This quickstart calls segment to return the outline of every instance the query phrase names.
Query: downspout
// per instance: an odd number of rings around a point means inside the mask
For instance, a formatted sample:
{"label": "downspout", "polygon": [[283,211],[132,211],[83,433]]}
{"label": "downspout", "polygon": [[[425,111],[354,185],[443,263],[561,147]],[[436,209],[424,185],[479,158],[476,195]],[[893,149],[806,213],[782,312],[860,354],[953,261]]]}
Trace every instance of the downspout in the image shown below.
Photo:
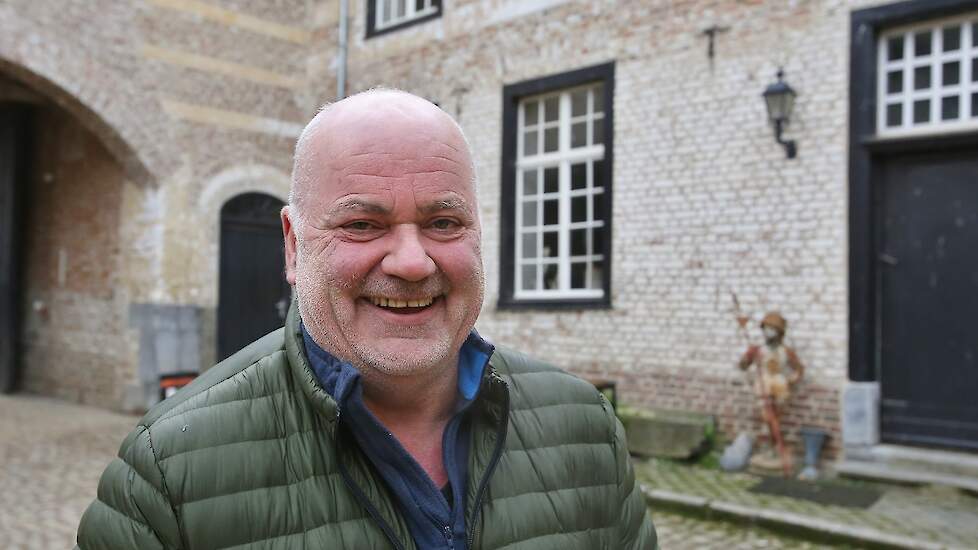
{"label": "downspout", "polygon": [[340,0],[339,40],[337,83],[337,101],[342,100],[346,95],[347,58],[348,36],[348,0]]}

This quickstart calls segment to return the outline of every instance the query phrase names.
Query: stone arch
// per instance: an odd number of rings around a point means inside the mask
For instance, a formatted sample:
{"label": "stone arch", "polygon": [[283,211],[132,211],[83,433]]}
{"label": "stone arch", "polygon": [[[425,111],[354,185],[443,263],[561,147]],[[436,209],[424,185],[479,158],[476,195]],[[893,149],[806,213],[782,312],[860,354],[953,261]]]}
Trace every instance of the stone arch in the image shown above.
{"label": "stone arch", "polygon": [[212,364],[216,358],[216,319],[220,273],[220,252],[219,247],[221,224],[220,215],[222,207],[230,200],[237,196],[247,193],[263,193],[287,202],[290,183],[290,176],[281,169],[265,165],[252,164],[231,167],[223,170],[209,178],[203,183],[197,203],[198,207],[197,216],[202,222],[199,246],[203,247],[205,256],[201,261],[208,271],[202,282],[201,294],[198,302],[201,306],[204,314],[203,332],[204,344],[204,364]]}
{"label": "stone arch", "polygon": [[198,203],[198,218],[206,221],[204,240],[210,248],[207,252],[210,259],[209,269],[213,276],[207,278],[210,282],[204,293],[204,301],[209,307],[216,304],[219,267],[218,261],[220,228],[220,214],[222,206],[234,197],[246,193],[263,193],[279,199],[287,204],[291,177],[278,168],[265,165],[245,165],[228,168],[210,178],[204,183]]}
{"label": "stone arch", "polygon": [[[100,62],[98,56],[79,48],[65,47],[64,36],[53,35],[54,30],[20,16],[14,8],[0,7],[0,18],[4,23],[4,32],[0,33],[0,74],[5,74],[20,82],[67,111],[92,133],[121,164],[130,180],[141,185],[156,185],[164,173],[159,169],[165,165],[159,152],[152,148],[153,140],[147,138],[155,127],[162,131],[161,112],[152,95],[133,90],[131,83],[132,74]],[[115,86],[117,93],[106,93],[107,86]]]}

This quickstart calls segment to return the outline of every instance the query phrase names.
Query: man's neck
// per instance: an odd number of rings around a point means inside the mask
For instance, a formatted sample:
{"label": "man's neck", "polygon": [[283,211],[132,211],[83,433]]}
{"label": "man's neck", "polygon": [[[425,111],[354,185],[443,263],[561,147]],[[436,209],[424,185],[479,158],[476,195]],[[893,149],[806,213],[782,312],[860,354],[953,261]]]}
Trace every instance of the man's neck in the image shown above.
{"label": "man's neck", "polygon": [[414,376],[390,376],[380,375],[375,371],[368,373],[361,369],[364,403],[392,432],[396,426],[431,425],[446,422],[452,416],[458,397],[458,373],[457,356],[449,364],[437,367],[422,375]]}
{"label": "man's neck", "polygon": [[393,435],[426,472],[436,486],[440,487],[447,482],[447,473],[444,466],[442,443],[444,430],[454,412],[458,396],[457,383],[458,376],[457,365],[435,371],[436,376],[412,377],[399,377],[395,379],[373,380],[368,376],[362,377],[364,404]]}

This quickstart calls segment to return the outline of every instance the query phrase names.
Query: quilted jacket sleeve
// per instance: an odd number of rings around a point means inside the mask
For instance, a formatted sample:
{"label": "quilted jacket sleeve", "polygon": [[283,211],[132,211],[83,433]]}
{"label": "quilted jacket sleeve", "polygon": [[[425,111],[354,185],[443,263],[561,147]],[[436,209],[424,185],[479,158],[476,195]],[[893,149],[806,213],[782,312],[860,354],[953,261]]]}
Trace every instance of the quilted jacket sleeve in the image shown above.
{"label": "quilted jacket sleeve", "polygon": [[125,549],[158,550],[181,548],[179,530],[174,511],[167,497],[162,473],[156,461],[149,429],[141,424],[125,440],[116,459],[111,462],[101,476],[96,500],[89,506],[83,516],[78,530],[76,550],[121,550]]}
{"label": "quilted jacket sleeve", "polygon": [[612,408],[608,405],[610,419],[614,426],[614,449],[618,474],[621,516],[620,525],[620,543],[618,547],[624,550],[658,550],[657,535],[649,513],[646,502],[639,485],[636,480],[627,448],[624,429],[621,423],[614,414]]}

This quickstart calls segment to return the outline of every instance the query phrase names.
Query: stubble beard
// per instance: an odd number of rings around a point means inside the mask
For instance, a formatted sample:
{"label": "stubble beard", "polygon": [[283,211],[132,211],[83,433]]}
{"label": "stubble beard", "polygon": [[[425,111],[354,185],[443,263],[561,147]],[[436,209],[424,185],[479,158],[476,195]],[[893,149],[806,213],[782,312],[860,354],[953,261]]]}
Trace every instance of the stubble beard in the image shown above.
{"label": "stubble beard", "polygon": [[[467,331],[461,337],[463,342],[478,316],[484,293],[484,273],[480,264],[477,273],[473,273],[472,284],[478,285],[477,303],[473,304],[474,312],[465,311],[455,312],[446,309],[449,330],[420,348],[416,347],[410,354],[383,346],[358,333],[354,320],[354,309],[358,306],[349,299],[366,294],[385,295],[421,294],[426,295],[446,295],[452,290],[443,274],[439,272],[422,282],[414,283],[392,279],[365,279],[358,284],[338,278],[334,273],[326,272],[312,273],[303,268],[298,269],[294,287],[300,316],[313,340],[331,354],[352,364],[366,378],[376,378],[374,372],[382,378],[413,376],[425,373],[435,375],[454,365],[461,343],[456,341],[456,331],[450,329],[464,325]],[[297,252],[297,266],[304,266],[304,254],[299,246]],[[464,292],[472,289],[459,289]]]}

